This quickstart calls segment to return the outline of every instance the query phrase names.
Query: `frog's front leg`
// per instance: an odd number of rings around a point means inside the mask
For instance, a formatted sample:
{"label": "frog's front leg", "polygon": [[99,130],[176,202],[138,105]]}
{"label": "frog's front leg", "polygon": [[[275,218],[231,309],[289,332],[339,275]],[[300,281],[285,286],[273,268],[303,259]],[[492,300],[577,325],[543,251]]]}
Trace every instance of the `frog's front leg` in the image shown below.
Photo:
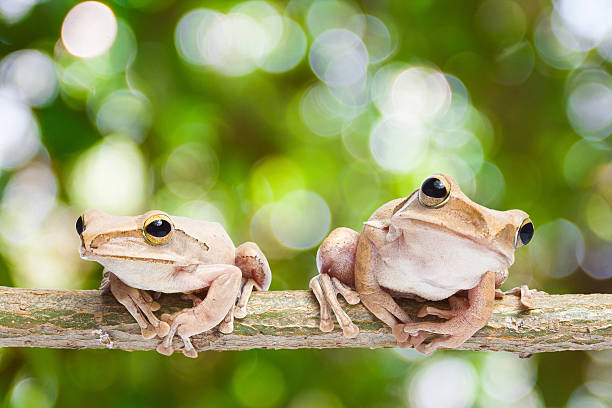
{"label": "frog's front leg", "polygon": [[112,293],[119,303],[123,305],[134,318],[140,326],[142,335],[146,339],[151,339],[156,335],[163,337],[167,334],[170,328],[167,323],[158,319],[152,312],[160,309],[159,303],[155,302],[152,298],[146,291],[137,289],[129,286],[122,282],[118,277],[106,269],[103,274],[108,280],[108,285]]}
{"label": "frog's front leg", "polygon": [[427,332],[445,336],[443,337],[437,337],[427,344],[422,343],[415,346],[416,349],[425,354],[428,354],[441,347],[450,348],[455,348],[462,344],[487,323],[492,313],[494,304],[495,292],[495,272],[487,272],[481,279],[478,285],[468,291],[468,306],[460,309],[448,320],[444,322],[422,322],[406,323],[402,325],[402,330],[412,335],[418,335],[419,332]]}
{"label": "frog's front leg", "polygon": [[184,354],[193,358],[197,357],[197,352],[191,343],[190,337],[207,331],[222,323],[233,307],[240,289],[242,274],[241,270],[234,265],[218,264],[200,265],[185,278],[191,280],[200,280],[202,287],[209,287],[206,297],[196,307],[185,309],[174,316],[172,322],[169,333],[156,350],[162,354],[169,355],[173,353],[172,341],[175,333],[181,337],[185,345]]}
{"label": "frog's front leg", "polygon": [[267,260],[257,244],[250,242],[245,242],[236,249],[235,264],[242,272],[242,282],[240,295],[232,316],[239,318],[244,318],[247,313],[246,308],[253,289],[267,291],[271,282],[271,272]]}

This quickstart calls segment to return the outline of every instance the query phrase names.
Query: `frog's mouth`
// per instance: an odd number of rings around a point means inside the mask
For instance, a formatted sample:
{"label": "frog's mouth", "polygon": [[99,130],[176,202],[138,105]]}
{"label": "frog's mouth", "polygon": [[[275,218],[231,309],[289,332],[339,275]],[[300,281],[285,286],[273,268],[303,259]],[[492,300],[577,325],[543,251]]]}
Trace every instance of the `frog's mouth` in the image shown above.
{"label": "frog's mouth", "polygon": [[[79,254],[82,259],[91,261],[95,261],[103,264],[104,260],[108,259],[134,261],[165,264],[178,264],[177,260],[164,257],[157,257],[150,253],[150,249],[148,245],[143,245],[136,239],[130,247],[133,253],[132,255],[125,255],[125,248],[123,245],[113,244],[112,241],[94,239],[90,244],[88,249],[83,239],[79,248]],[[144,252],[139,255],[138,252]]]}

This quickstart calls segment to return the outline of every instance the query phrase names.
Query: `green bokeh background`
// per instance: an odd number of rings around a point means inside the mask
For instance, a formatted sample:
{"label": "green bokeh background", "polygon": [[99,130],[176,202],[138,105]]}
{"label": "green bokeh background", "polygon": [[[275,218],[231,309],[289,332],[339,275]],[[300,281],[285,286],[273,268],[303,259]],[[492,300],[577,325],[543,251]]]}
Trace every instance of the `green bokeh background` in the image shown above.
{"label": "green bokeh background", "polygon": [[[356,229],[380,204],[413,191],[430,168],[424,163],[405,173],[392,173],[374,159],[367,148],[367,129],[380,115],[371,103],[357,126],[366,136],[356,144],[359,154],[352,154],[339,134],[320,136],[299,113],[304,91],[320,82],[308,63],[308,50],[296,67],[277,75],[257,70],[244,76],[230,77],[209,68],[190,65],[178,54],[174,36],[178,21],[188,11],[202,7],[226,13],[238,2],[118,0],[106,3],[133,32],[138,52],[127,70],[95,77],[89,90],[59,83],[59,94],[47,107],[33,108],[44,150],[30,161],[46,163],[58,179],[57,196],[71,235],[75,218],[88,206],[97,206],[86,198],[74,172],[88,164],[83,157],[107,138],[131,145],[144,164],[143,191],[135,198],[134,213],[154,208],[193,216],[185,202],[212,203],[236,244],[254,238],[250,220],[264,205],[271,205],[297,189],[316,193],[330,209],[331,227],[348,226]],[[473,111],[469,126],[483,154],[478,166],[463,186],[475,200],[497,209],[521,208],[529,213],[537,228],[534,243],[541,239],[540,249],[520,248],[505,289],[524,283],[551,293],[610,292],[612,269],[611,245],[612,161],[610,136],[593,141],[567,118],[570,79],[588,69],[610,73],[610,63],[595,47],[580,53],[579,61],[561,69],[550,64],[534,41],[536,28],[551,12],[551,2],[502,0],[453,2],[419,0],[347,3],[356,10],[375,16],[388,26],[394,51],[386,60],[370,67],[371,73],[391,62],[434,67],[459,79],[468,91]],[[7,407],[214,406],[279,407],[423,406],[408,397],[412,382],[431,365],[461,359],[476,371],[474,406],[505,406],[488,394],[483,366],[492,362],[490,353],[443,351],[425,359],[391,350],[286,350],[280,351],[204,352],[194,361],[177,354],[169,358],[150,352],[1,349],[0,354],[0,403]],[[511,406],[581,406],[577,401],[605,407],[612,402],[612,357],[600,353],[566,352],[537,355],[526,361],[513,356],[501,360],[517,370],[533,370],[536,380],[527,400],[505,402]],[[60,31],[65,15],[77,2],[55,1],[38,4],[18,22],[0,25],[0,57],[22,49],[38,49],[55,60],[59,77],[78,59],[61,50]],[[145,124],[137,136],[118,131],[109,136],[95,122],[101,96],[129,86],[146,97]],[[273,275],[271,290],[305,289],[316,270],[314,259],[316,246],[299,252],[274,242],[269,245]],[[32,264],[20,265],[21,247],[5,238],[1,245],[0,284],[11,286],[39,286],[27,273]],[[553,233],[539,237],[537,227],[566,218],[580,235],[586,255],[572,268],[557,259],[565,248],[581,253],[580,245],[570,240],[567,247],[558,246]],[[76,235],[59,243],[67,247],[73,282],[62,287],[96,288],[101,276],[101,268],[78,259]],[[308,48],[314,43],[305,17],[311,1],[294,1],[273,5],[299,23],[306,33]],[[0,189],[4,189],[27,163],[0,172]],[[190,152],[178,156],[187,166],[169,169],[168,158],[183,145]],[[525,59],[508,59],[519,46],[527,50]],[[549,272],[557,266],[570,269],[560,277]],[[436,155],[435,145],[426,152],[428,160]],[[454,170],[443,159],[439,170]],[[499,170],[481,173],[482,166]],[[27,244],[44,247],[45,240]]]}

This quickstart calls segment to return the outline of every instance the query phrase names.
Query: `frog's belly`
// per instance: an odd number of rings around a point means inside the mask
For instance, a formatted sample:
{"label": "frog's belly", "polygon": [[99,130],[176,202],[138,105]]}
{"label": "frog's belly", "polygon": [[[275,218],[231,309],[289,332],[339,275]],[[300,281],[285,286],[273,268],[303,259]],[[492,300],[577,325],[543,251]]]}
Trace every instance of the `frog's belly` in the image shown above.
{"label": "frog's belly", "polygon": [[406,233],[395,241],[386,244],[380,251],[381,261],[376,272],[376,278],[381,286],[396,293],[408,295],[417,295],[428,300],[440,300],[448,298],[458,291],[475,287],[479,282],[482,275],[488,271],[496,272],[505,269],[508,265],[502,256],[479,245],[467,239],[443,233],[424,226],[415,226],[413,231],[412,227],[407,240]]}
{"label": "frog's belly", "polygon": [[222,272],[227,269],[227,265],[218,264],[208,265],[189,265],[183,267],[171,264],[156,264],[152,267],[152,263],[135,261],[129,262],[124,261],[115,263],[113,260],[105,260],[103,265],[123,282],[127,285],[139,289],[168,293],[191,292],[200,290],[209,287],[213,280]]}

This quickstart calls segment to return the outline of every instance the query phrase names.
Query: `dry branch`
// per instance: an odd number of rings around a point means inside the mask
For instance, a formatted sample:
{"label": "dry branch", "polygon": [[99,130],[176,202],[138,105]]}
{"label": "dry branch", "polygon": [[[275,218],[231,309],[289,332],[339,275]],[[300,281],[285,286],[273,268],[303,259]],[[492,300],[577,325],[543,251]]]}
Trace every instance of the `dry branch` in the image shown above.
{"label": "dry branch", "polygon": [[[127,311],[110,296],[93,290],[66,291],[62,290],[41,290],[0,287],[0,347],[42,347],[47,348],[147,350],[154,350],[160,339],[145,340],[141,337],[139,328]],[[534,298],[536,308],[529,311],[521,310],[517,296],[508,296],[496,302],[494,313],[487,326],[482,329],[460,348],[474,350],[499,350],[520,353],[530,353],[569,350],[599,350],[612,348],[612,294],[570,295],[552,295],[537,293]],[[332,333],[319,332],[318,304],[309,291],[254,292],[249,303],[247,317],[236,321],[234,332],[228,335],[221,334],[216,330],[193,337],[193,343],[198,350],[239,350],[257,348],[276,349],[299,348],[370,348],[393,347],[395,342],[389,328],[379,321],[361,305],[349,306],[343,303],[346,311],[360,329],[360,335],[354,339],[345,339],[337,325]],[[175,295],[163,295],[160,300],[163,312],[173,312],[190,305]],[[405,300],[401,304],[414,316],[419,305],[416,301]],[[175,339],[175,348],[182,349],[181,340]]]}

